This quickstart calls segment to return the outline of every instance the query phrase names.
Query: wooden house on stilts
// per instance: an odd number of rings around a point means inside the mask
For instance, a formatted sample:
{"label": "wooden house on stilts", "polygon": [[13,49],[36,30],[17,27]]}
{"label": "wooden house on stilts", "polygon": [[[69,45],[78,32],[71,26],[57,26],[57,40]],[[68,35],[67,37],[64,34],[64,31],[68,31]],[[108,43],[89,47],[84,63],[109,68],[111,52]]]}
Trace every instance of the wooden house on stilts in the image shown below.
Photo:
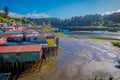
{"label": "wooden house on stilts", "polygon": [[24,66],[28,66],[25,64],[30,63],[34,63],[41,60],[43,52],[42,54],[42,45],[40,44],[38,45],[26,45],[12,46],[0,46],[0,64],[1,62],[0,67],[1,70],[6,70],[4,69],[8,70],[6,69],[14,71],[16,69],[22,69],[26,67]]}

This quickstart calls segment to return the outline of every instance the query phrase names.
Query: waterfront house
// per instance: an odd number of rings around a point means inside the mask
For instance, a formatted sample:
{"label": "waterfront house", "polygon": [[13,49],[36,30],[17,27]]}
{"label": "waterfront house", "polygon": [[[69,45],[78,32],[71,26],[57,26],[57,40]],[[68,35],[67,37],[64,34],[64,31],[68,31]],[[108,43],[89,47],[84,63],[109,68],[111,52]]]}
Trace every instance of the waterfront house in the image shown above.
{"label": "waterfront house", "polygon": [[44,33],[46,38],[55,38],[55,37],[54,33],[50,32],[45,32],[47,33]]}
{"label": "waterfront house", "polygon": [[0,64],[1,62],[0,67],[0,71],[4,70],[8,70],[8,71],[10,70],[15,71],[17,69],[21,69],[21,70],[27,67],[28,65],[29,67],[31,63],[32,64],[41,60],[42,58],[43,53],[42,49],[42,45],[38,44],[34,45],[24,45],[10,46],[0,46]]}
{"label": "waterfront house", "polygon": [[15,42],[22,42],[23,38],[23,34],[13,34],[11,37],[14,43]]}
{"label": "waterfront house", "polygon": [[24,30],[24,33],[27,34],[29,33],[30,34],[35,33],[39,33],[39,32],[33,29],[28,29]]}
{"label": "waterfront house", "polygon": [[5,33],[1,35],[7,39],[7,42],[22,42],[23,38],[23,34],[17,34],[13,33],[15,34],[11,33]]}
{"label": "waterfront house", "polygon": [[1,61],[0,62],[10,63],[17,62],[24,62],[35,61],[39,61],[41,59],[42,55],[42,45],[38,44],[40,45],[26,45],[12,46],[0,46],[0,59]]}
{"label": "waterfront house", "polygon": [[3,31],[4,32],[11,30],[15,30],[15,27],[11,26],[7,27],[3,27],[1,28]]}

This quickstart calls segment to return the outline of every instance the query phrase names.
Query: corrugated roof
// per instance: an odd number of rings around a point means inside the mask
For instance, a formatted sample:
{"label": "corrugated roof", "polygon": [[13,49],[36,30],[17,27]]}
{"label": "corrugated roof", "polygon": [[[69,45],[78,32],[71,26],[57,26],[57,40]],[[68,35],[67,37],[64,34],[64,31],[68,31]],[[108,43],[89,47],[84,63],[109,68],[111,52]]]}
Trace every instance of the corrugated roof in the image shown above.
{"label": "corrugated roof", "polygon": [[12,37],[23,37],[23,34],[13,34]]}
{"label": "corrugated roof", "polygon": [[36,32],[38,31],[31,29],[27,29],[29,30],[24,30],[24,32],[29,33]]}
{"label": "corrugated roof", "polygon": [[40,33],[39,36],[45,36],[45,34]]}
{"label": "corrugated roof", "polygon": [[2,34],[1,36],[6,37],[4,38],[12,37],[12,34]]}
{"label": "corrugated roof", "polygon": [[55,36],[54,33],[50,32],[51,33],[44,33],[46,37],[54,36],[53,37]]}
{"label": "corrugated roof", "polygon": [[44,37],[46,35],[44,34],[39,33],[41,34],[38,33],[34,34],[35,33],[31,34],[25,34],[26,37],[30,37],[35,36],[33,37],[37,36],[35,37],[39,36],[40,38],[40,36]]}
{"label": "corrugated roof", "polygon": [[23,37],[23,34],[3,34],[0,36],[6,37],[4,38],[15,37]]}
{"label": "corrugated roof", "polygon": [[13,30],[9,29],[11,30],[6,30],[6,32],[21,32],[23,31],[19,29]]}
{"label": "corrugated roof", "polygon": [[40,51],[42,49],[42,45],[21,45],[19,46],[0,46],[0,53],[13,53],[16,52],[14,53],[23,52],[31,52]]}

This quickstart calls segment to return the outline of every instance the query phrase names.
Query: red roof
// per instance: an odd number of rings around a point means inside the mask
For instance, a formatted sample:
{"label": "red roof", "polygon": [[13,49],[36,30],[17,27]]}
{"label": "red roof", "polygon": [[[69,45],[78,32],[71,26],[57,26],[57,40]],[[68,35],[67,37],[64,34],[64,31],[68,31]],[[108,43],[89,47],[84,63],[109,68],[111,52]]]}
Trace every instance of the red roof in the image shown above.
{"label": "red roof", "polygon": [[22,45],[18,46],[0,46],[0,53],[12,53],[25,52],[34,52],[39,51],[43,48],[42,47],[41,45]]}
{"label": "red roof", "polygon": [[38,36],[41,37],[39,36],[44,37],[45,35],[46,34],[42,34],[40,33],[41,34],[38,33],[36,34],[26,34],[25,33],[26,37],[30,37],[34,36],[34,37]]}
{"label": "red roof", "polygon": [[6,32],[21,32],[23,31],[19,29],[13,30],[9,29],[11,30],[6,30]]}
{"label": "red roof", "polygon": [[6,37],[4,38],[12,37],[12,34],[2,34],[1,36]]}
{"label": "red roof", "polygon": [[40,33],[39,36],[45,36],[45,34]]}
{"label": "red roof", "polygon": [[24,27],[18,27],[18,30],[23,31]]}
{"label": "red roof", "polygon": [[38,32],[36,30],[28,29],[30,30],[28,30],[23,31],[27,33]]}

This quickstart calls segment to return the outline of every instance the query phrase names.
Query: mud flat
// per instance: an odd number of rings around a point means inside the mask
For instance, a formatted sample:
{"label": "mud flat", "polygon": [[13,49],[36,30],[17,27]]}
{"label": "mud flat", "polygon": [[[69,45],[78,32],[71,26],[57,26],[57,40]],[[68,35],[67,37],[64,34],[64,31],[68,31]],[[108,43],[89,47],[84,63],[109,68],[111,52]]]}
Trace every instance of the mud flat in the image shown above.
{"label": "mud flat", "polygon": [[19,80],[120,80],[120,72],[118,60],[120,60],[120,49],[116,47],[112,46],[111,42],[107,40],[99,40],[79,38],[72,39],[63,37],[61,37],[60,40],[60,46],[58,51],[58,55],[50,57],[47,62],[44,62],[41,67],[40,71],[38,71],[36,70],[31,73],[23,73],[19,78]]}

